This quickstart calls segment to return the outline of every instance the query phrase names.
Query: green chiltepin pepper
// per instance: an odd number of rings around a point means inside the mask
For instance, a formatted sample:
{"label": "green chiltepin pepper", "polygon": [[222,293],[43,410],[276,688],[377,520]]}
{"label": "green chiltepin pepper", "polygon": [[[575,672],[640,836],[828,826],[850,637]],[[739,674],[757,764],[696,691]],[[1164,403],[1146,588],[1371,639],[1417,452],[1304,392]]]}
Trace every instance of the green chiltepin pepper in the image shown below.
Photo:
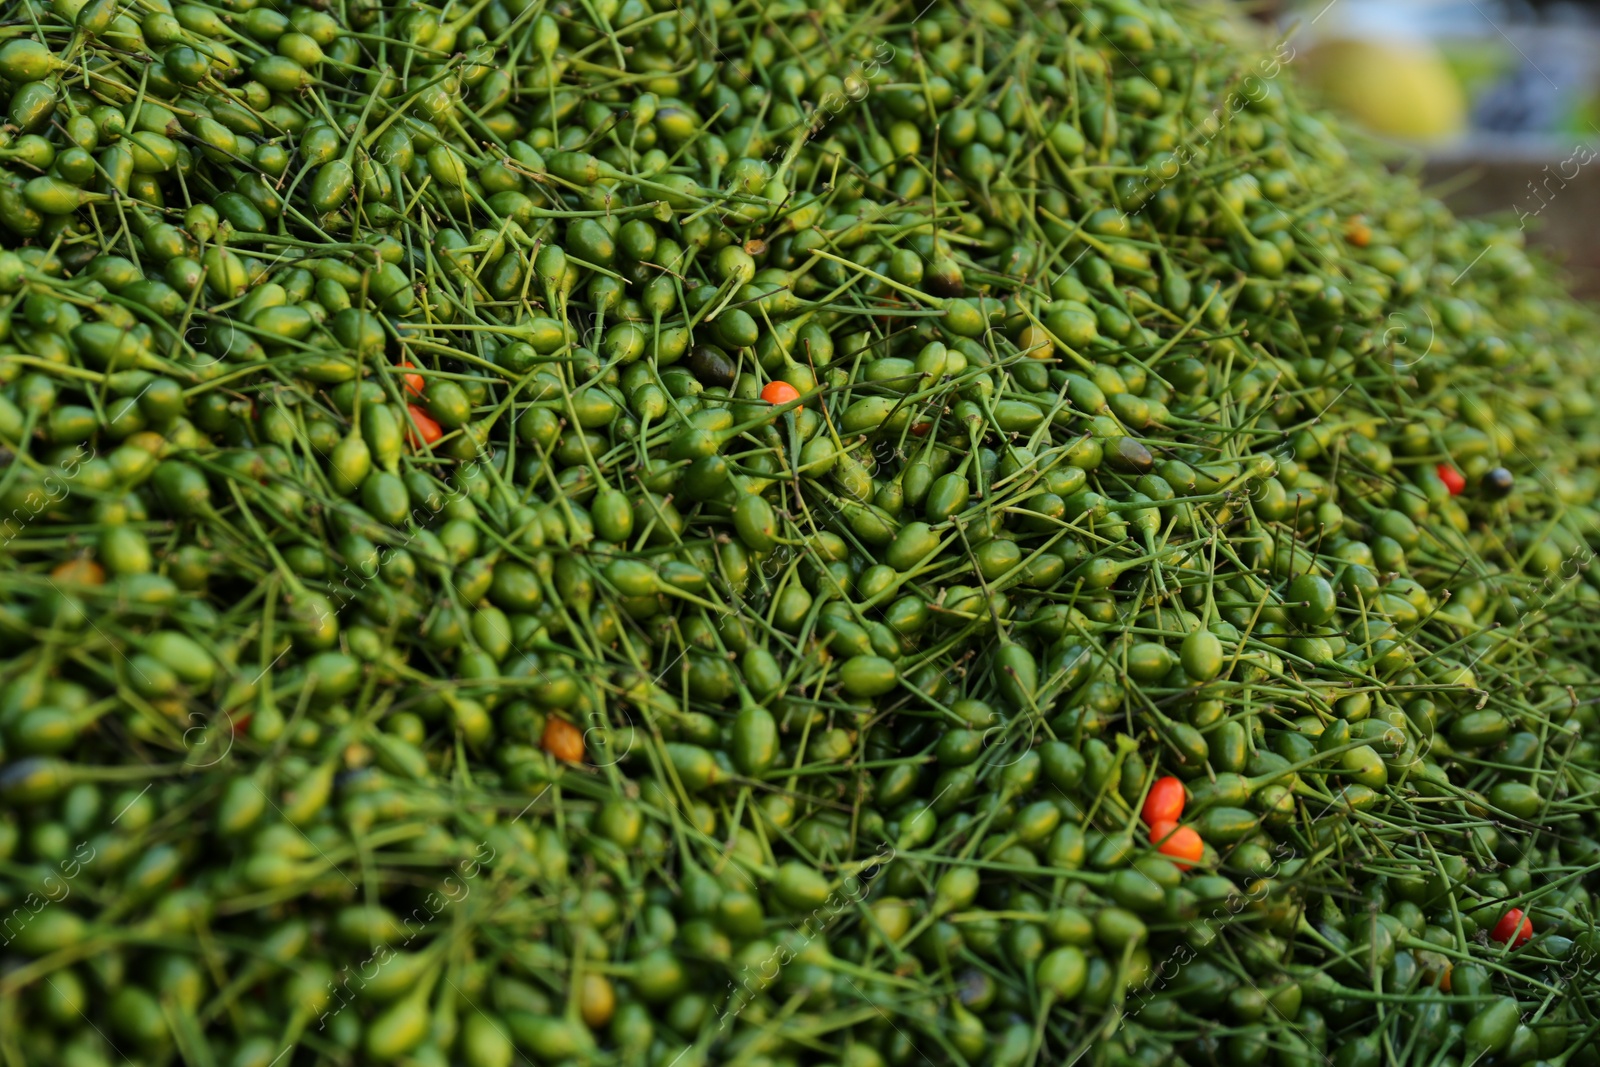
{"label": "green chiltepin pepper", "polygon": [[[733,729],[733,760],[740,773],[759,778],[774,762],[778,753],[778,740],[777,723],[770,711],[760,706],[747,705],[737,714]],[[746,676],[751,673],[747,665]]]}
{"label": "green chiltepin pepper", "polygon": [[[761,87],[742,87],[680,20],[604,12],[408,11],[375,28],[336,10],[142,11],[71,2],[0,45],[9,133],[0,155],[0,437],[16,460],[0,475],[10,599],[0,607],[2,859],[110,885],[116,922],[156,938],[131,979],[95,956],[96,1003],[76,965],[0,975],[0,1002],[29,998],[17,1044],[79,1056],[83,1019],[142,1054],[207,1045],[232,997],[293,957],[293,991],[267,993],[229,1049],[242,1062],[280,1031],[379,1058],[507,1064],[518,1047],[569,1060],[698,1040],[725,1059],[761,1025],[788,1041],[794,1019],[760,1011],[761,998],[813,997],[840,1062],[912,1058],[925,1036],[970,1062],[1060,1058],[1076,1021],[1137,996],[1107,1056],[1360,1064],[1444,1047],[1514,1062],[1582,1056],[1581,981],[1552,985],[1536,1025],[1489,1026],[1494,994],[1561,949],[1582,888],[1550,888],[1593,852],[1577,832],[1523,846],[1532,821],[1581,819],[1590,782],[1585,547],[1593,539],[1586,322],[1490,224],[1465,225],[1348,152],[1209,16],[1129,7],[932,6],[911,30],[774,9],[761,30],[689,7]],[[920,967],[953,993],[942,1015],[883,1038],[839,969],[858,987]],[[248,919],[268,896],[294,947],[219,963],[212,1007],[188,945],[199,917],[222,943],[273,935]],[[64,900],[7,933],[34,964],[101,936]],[[1519,895],[1535,901],[1536,950],[1477,939]],[[1313,907],[1299,934],[1289,887],[1344,886],[1377,909]],[[508,876],[530,889],[495,911],[495,953],[482,952],[481,890]],[[1145,804],[1176,774],[1188,799],[1164,844]],[[374,963],[341,992],[316,929]],[[1252,69],[1267,91],[1232,113],[1209,85],[1246,84]],[[360,913],[325,893],[363,856]],[[416,875],[436,868],[472,893],[445,905]],[[1150,997],[1149,979],[1180,945],[1200,953]],[[808,916],[806,942],[767,921],[773,908]],[[819,137],[797,139],[808,99],[829,114]],[[203,764],[232,735],[225,789]],[[566,969],[565,1002],[527,976]],[[117,73],[139,49],[153,56],[137,85]],[[736,980],[694,984],[687,956]],[[196,833],[240,852],[226,873]],[[530,809],[483,825],[513,791]],[[548,923],[554,893],[579,921]],[[1207,78],[1185,57],[1206,37]],[[1037,987],[1007,986],[1008,959]],[[1428,994],[1449,961],[1453,993]]]}
{"label": "green chiltepin pepper", "polygon": [[0,51],[0,74],[14,84],[21,85],[42,80],[61,67],[63,61],[44,43],[33,39],[13,38]]}
{"label": "green chiltepin pepper", "polygon": [[1180,651],[1180,661],[1186,674],[1197,681],[1209,681],[1217,677],[1223,667],[1223,650],[1220,640],[1208,630],[1196,629],[1183,639]]}
{"label": "green chiltepin pepper", "polygon": [[372,450],[360,434],[352,431],[340,440],[328,457],[328,470],[331,484],[337,493],[347,496],[353,494],[372,470]]}

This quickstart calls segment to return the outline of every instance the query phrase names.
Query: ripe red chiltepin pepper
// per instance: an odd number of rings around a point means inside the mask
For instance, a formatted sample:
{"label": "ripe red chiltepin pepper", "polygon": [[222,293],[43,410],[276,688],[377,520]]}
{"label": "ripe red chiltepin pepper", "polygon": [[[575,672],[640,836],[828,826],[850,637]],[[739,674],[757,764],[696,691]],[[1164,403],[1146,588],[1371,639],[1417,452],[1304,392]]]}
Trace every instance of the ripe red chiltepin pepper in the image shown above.
{"label": "ripe red chiltepin pepper", "polygon": [[1491,930],[1490,937],[1494,940],[1503,944],[1508,944],[1513,948],[1519,948],[1532,939],[1534,926],[1521,909],[1513,908],[1508,910]]}
{"label": "ripe red chiltepin pepper", "polygon": [[1144,821],[1152,827],[1161,822],[1168,821],[1176,822],[1181,816],[1186,799],[1183,783],[1177,777],[1169,775],[1158,779],[1153,785],[1143,805],[1142,814]]}
{"label": "ripe red chiltepin pepper", "polygon": [[782,381],[771,381],[761,391],[761,398],[772,405],[777,406],[792,402],[799,399],[800,395],[797,389],[789,383]]}
{"label": "ripe red chiltepin pepper", "polygon": [[1449,491],[1452,496],[1458,496],[1463,492],[1466,486],[1465,476],[1449,463],[1439,463],[1436,468],[1436,472]]}
{"label": "ripe red chiltepin pepper", "polygon": [[417,437],[429,444],[433,444],[442,438],[443,430],[439,423],[421,406],[414,404],[407,404],[408,412],[416,430],[413,436],[413,445],[417,443]]}
{"label": "ripe red chiltepin pepper", "polygon": [[[413,373],[402,375],[407,392],[415,396],[422,396],[424,389],[424,381],[421,375]],[[405,361],[398,365],[403,369],[414,369],[415,364]]]}
{"label": "ripe red chiltepin pepper", "polygon": [[1191,827],[1182,825],[1170,820],[1163,820],[1153,825],[1150,832],[1150,841],[1157,847],[1158,851],[1169,858],[1181,869],[1187,870],[1203,858],[1204,843],[1198,832]]}
{"label": "ripe red chiltepin pepper", "polygon": [[541,747],[553,757],[569,763],[577,763],[582,761],[584,753],[584,744],[583,735],[575,725],[561,718],[552,716],[547,721],[541,740]]}

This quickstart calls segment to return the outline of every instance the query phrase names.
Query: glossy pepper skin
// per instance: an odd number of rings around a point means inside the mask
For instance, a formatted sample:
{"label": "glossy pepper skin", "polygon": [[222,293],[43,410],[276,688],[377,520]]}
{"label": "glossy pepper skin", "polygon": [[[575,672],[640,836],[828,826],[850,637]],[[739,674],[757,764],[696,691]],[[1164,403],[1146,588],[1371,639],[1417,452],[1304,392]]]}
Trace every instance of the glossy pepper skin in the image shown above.
{"label": "glossy pepper skin", "polygon": [[1187,870],[1204,858],[1204,843],[1199,833],[1192,827],[1180,825],[1172,820],[1161,820],[1151,824],[1150,841],[1162,855],[1169,857],[1179,869]]}
{"label": "glossy pepper skin", "polygon": [[787,382],[777,381],[769,383],[762,388],[761,396],[763,400],[775,406],[790,403],[798,399],[800,395],[796,389]]}
{"label": "glossy pepper skin", "polygon": [[1175,822],[1181,817],[1186,800],[1186,794],[1182,781],[1176,777],[1169,775],[1156,780],[1146,797],[1141,814],[1147,825],[1153,827],[1162,822]]}
{"label": "glossy pepper skin", "polygon": [[1595,316],[1566,299],[1513,232],[1451,215],[1309,111],[1294,89],[1297,42],[1261,42],[1220,10],[1136,0],[1054,5],[1011,0],[409,5],[13,1],[0,60],[0,1058],[21,1063],[414,1064],[1031,1064],[1590,1066],[1597,759]]}
{"label": "glossy pepper skin", "polygon": [[1491,939],[1518,949],[1532,939],[1534,931],[1533,922],[1525,917],[1523,910],[1511,907],[1495,924],[1489,934]]}

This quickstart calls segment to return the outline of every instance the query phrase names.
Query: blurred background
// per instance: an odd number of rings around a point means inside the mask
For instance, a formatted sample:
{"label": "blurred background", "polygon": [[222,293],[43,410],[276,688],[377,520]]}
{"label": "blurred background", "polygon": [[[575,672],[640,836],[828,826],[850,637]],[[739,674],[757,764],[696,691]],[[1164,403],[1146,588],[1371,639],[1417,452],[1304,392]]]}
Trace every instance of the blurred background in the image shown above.
{"label": "blurred background", "polygon": [[1365,129],[1397,145],[1396,166],[1420,166],[1423,181],[1462,215],[1497,215],[1524,228],[1530,245],[1540,245],[1567,268],[1582,293],[1600,298],[1600,0],[1548,2],[1482,0],[1269,0],[1255,12],[1290,36],[1301,81]]}

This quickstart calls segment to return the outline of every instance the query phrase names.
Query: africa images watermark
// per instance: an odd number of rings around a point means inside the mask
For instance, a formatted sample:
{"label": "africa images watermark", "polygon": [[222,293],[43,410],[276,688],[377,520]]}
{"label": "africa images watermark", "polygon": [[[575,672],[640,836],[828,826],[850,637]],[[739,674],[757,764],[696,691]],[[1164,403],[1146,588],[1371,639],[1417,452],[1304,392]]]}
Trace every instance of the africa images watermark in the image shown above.
{"label": "africa images watermark", "polygon": [[[59,876],[54,869],[43,875],[37,890],[28,892],[22,903],[0,922],[0,946],[7,946],[24,933],[35,917],[51,905],[60,903],[71,895],[71,883],[81,872],[84,866],[96,859],[97,850],[87,842],[81,842],[75,849],[71,857],[58,861]],[[58,883],[59,888],[52,888],[51,882]],[[80,855],[85,849],[89,850],[87,856]]]}
{"label": "africa images watermark", "polygon": [[[396,951],[405,949],[449,908],[464,901],[471,893],[470,884],[497,855],[496,850],[485,842],[474,848],[475,859],[461,859],[457,865],[460,877],[458,882],[455,875],[446,876],[438,891],[428,893],[421,904],[400,920],[400,925],[407,936],[396,946],[387,940],[375,947],[367,958],[357,965],[353,975],[350,967],[341,967],[337,989],[333,978],[326,983],[327,990],[338,1003],[322,1012],[318,1021],[318,1030],[324,1029],[329,1019],[341,1013],[348,1003],[340,991],[355,993],[376,979],[380,971],[395,959]],[[357,984],[353,992],[349,986],[353,976]],[[490,854],[484,857],[484,849]]]}
{"label": "africa images watermark", "polygon": [[[779,945],[753,968],[748,964],[741,965],[739,987],[731,979],[726,986],[734,994],[719,1012],[718,1031],[722,1030],[746,1008],[758,993],[771,985],[777,978],[783,967],[793,960],[835,919],[845,910],[859,904],[865,899],[877,878],[895,857],[895,848],[885,841],[859,873],[843,878],[840,889],[832,891],[823,903],[811,911],[793,931],[795,936],[788,942]],[[771,974],[765,973],[770,964]]]}
{"label": "africa images watermark", "polygon": [[[1232,123],[1235,117],[1250,104],[1263,102],[1268,96],[1267,85],[1278,77],[1287,64],[1296,58],[1297,53],[1285,40],[1278,44],[1273,55],[1258,62],[1255,71],[1245,77],[1238,88],[1231,89],[1223,101],[1193,128],[1198,137],[1184,140],[1157,161],[1146,165],[1142,183],[1135,196],[1136,206],[1121,212],[1121,219],[1127,221],[1139,217],[1160,192],[1176,181],[1183,172],[1200,158],[1210,146]],[[1087,244],[1079,259],[1091,249]]]}
{"label": "africa images watermark", "polygon": [[8,545],[40,515],[63,500],[71,491],[71,484],[82,472],[83,465],[97,458],[97,451],[80,444],[75,446],[70,455],[57,461],[54,471],[45,475],[38,486],[30,490],[9,516],[0,521],[0,549]]}
{"label": "africa images watermark", "polygon": [[[1285,861],[1295,858],[1295,850],[1289,845],[1280,841],[1273,849],[1270,866],[1246,893],[1231,893],[1206,915],[1194,921],[1191,926],[1206,929],[1209,939],[1215,939],[1218,925],[1234,918],[1247,907],[1260,903],[1270,895],[1275,877]],[[1185,940],[1174,948],[1172,952],[1154,967],[1136,992],[1139,1002],[1123,1008],[1119,1028],[1138,1016],[1153,997],[1169,986],[1185,966],[1200,954]]]}
{"label": "africa images watermark", "polygon": [[[1567,183],[1577,178],[1583,167],[1594,161],[1600,154],[1594,147],[1581,144],[1574,146],[1571,156],[1557,164],[1559,174],[1550,174],[1550,164],[1542,168],[1546,175],[1537,185],[1530,179],[1526,184],[1531,195],[1523,197],[1523,202],[1536,201],[1537,206],[1525,211],[1518,205],[1512,206],[1518,217],[1518,231],[1526,230],[1528,219],[1539,216],[1561,190],[1566,189]],[[1552,178],[1560,183],[1556,189],[1550,188]],[[1566,173],[1566,169],[1570,164],[1573,168],[1570,174]],[[1548,200],[1541,194],[1541,190],[1550,195]]]}
{"label": "africa images watermark", "polygon": [[1160,162],[1149,166],[1144,180],[1143,199],[1147,201],[1173,181],[1192,163],[1196,161],[1247,105],[1264,101],[1268,93],[1266,85],[1276,79],[1287,64],[1296,59],[1296,52],[1286,41],[1278,43],[1274,55],[1257,63],[1257,72],[1246,76],[1238,89],[1230,90],[1223,103],[1214,108],[1209,116],[1194,128],[1202,139],[1182,142]]}

